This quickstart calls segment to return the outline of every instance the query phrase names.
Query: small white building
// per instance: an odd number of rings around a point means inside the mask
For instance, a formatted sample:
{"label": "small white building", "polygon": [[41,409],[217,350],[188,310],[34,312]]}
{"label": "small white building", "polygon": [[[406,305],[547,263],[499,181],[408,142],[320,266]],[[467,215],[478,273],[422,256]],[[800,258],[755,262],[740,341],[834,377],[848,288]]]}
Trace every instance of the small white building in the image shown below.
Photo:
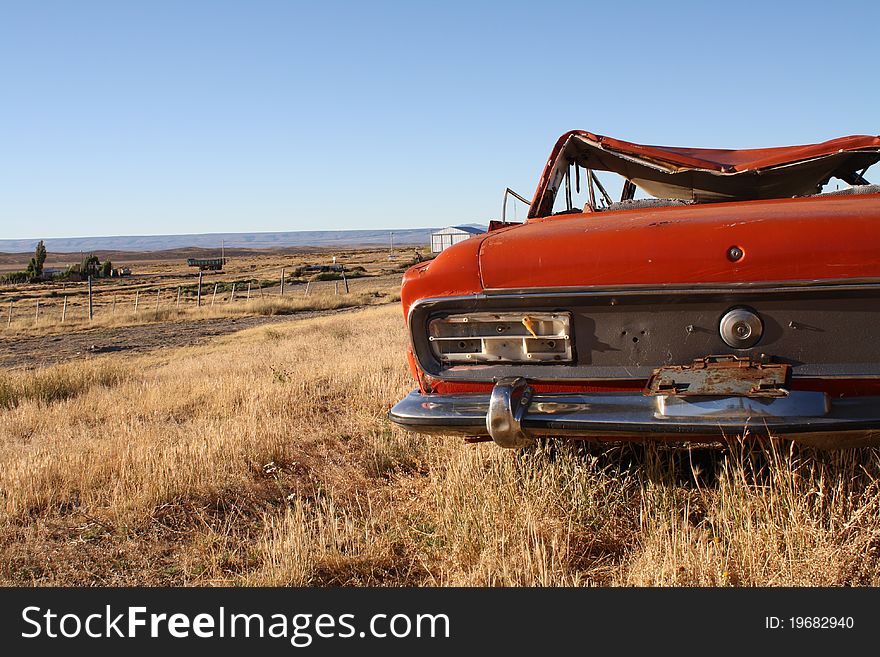
{"label": "small white building", "polygon": [[431,238],[431,245],[432,253],[439,253],[452,245],[479,234],[485,233],[487,230],[472,226],[450,226],[432,233]]}

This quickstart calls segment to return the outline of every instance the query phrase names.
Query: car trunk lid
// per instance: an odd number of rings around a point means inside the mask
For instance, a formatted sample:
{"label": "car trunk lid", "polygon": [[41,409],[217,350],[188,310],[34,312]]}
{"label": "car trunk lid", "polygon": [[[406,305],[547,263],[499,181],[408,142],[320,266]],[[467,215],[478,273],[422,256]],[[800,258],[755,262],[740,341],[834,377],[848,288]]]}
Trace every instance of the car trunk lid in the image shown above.
{"label": "car trunk lid", "polygon": [[480,274],[484,289],[524,289],[593,286],[675,285],[772,281],[831,280],[880,277],[880,194],[869,194],[678,206],[549,217],[488,234],[480,249]]}

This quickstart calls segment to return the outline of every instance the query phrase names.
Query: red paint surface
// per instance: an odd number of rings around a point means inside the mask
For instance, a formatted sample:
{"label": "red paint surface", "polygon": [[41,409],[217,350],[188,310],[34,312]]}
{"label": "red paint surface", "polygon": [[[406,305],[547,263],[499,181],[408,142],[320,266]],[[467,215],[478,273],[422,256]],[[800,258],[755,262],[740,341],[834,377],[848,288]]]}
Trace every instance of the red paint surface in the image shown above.
{"label": "red paint surface", "polygon": [[[880,381],[859,379],[824,380],[815,378],[793,379],[791,386],[792,390],[814,391],[825,392],[834,397],[840,397],[870,395],[880,395]],[[616,392],[641,392],[647,384],[647,380],[624,380],[626,381],[586,382],[564,382],[543,383],[539,381],[529,382],[532,389],[539,393],[553,393],[582,394]],[[438,394],[491,394],[493,383],[454,382],[437,380],[432,382],[431,389],[422,391]]]}
{"label": "red paint surface", "polygon": [[463,241],[447,249],[430,261],[413,266],[404,273],[401,291],[401,301],[405,317],[408,316],[411,305],[418,299],[480,293],[482,287],[479,272],[478,249],[486,235],[480,235]]}
{"label": "red paint surface", "polygon": [[[880,276],[880,194],[737,202],[569,215],[533,220],[522,226],[492,233],[484,239],[480,262],[483,284],[489,288],[518,288],[597,285],[714,283],[827,279]],[[734,245],[743,249],[745,256],[735,263],[727,259],[727,250]]]}

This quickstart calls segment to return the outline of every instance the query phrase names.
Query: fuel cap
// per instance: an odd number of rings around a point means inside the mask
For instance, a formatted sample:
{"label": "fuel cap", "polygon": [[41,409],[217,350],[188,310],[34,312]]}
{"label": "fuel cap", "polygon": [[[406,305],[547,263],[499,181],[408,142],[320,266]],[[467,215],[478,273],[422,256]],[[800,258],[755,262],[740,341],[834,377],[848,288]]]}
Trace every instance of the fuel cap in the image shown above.
{"label": "fuel cap", "polygon": [[721,337],[728,346],[738,349],[744,349],[756,345],[763,334],[763,324],[759,316],[752,311],[744,308],[735,308],[728,311],[721,319],[719,329]]}

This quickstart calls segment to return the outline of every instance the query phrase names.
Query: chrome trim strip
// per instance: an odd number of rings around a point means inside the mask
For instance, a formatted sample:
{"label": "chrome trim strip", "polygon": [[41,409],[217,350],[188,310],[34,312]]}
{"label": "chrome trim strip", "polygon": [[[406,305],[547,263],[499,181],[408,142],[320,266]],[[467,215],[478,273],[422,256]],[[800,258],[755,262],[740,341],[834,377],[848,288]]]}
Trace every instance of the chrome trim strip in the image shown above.
{"label": "chrome trim strip", "polygon": [[561,286],[538,288],[485,288],[481,296],[520,296],[561,295],[588,296],[613,294],[621,296],[638,295],[659,295],[679,293],[706,294],[722,294],[731,292],[746,291],[754,293],[803,292],[815,292],[880,289],[880,277],[868,277],[859,279],[812,279],[768,282],[762,281],[754,281],[718,283],[670,284],[652,284]]}

